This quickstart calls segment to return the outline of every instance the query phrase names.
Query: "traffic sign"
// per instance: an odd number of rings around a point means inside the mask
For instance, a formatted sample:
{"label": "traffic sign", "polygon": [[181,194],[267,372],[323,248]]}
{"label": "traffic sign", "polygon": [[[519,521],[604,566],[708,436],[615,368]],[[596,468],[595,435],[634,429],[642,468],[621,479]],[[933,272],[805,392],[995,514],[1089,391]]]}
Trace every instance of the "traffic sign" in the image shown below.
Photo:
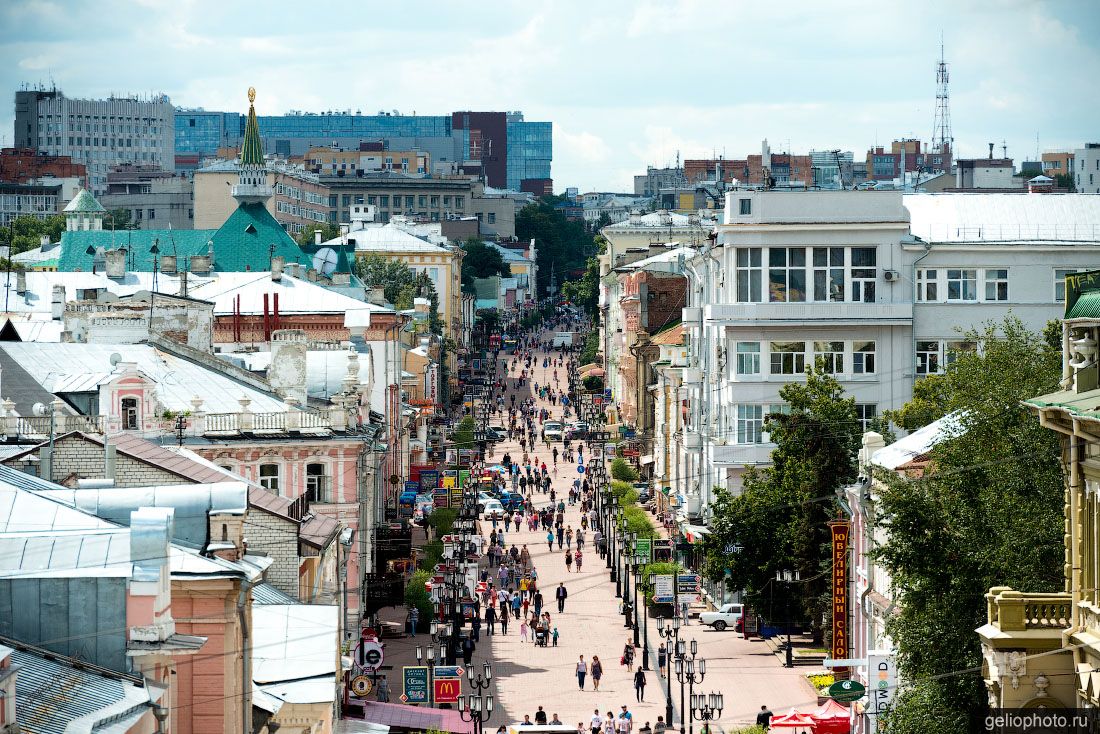
{"label": "traffic sign", "polygon": [[651,538],[637,538],[635,542],[635,556],[642,556],[648,564],[652,554]]}
{"label": "traffic sign", "polygon": [[674,601],[673,578],[671,574],[654,575],[654,594],[653,599],[655,603],[670,603]]}
{"label": "traffic sign", "polygon": [[457,677],[450,677],[448,678],[436,678],[434,682],[434,701],[436,704],[445,703],[456,703],[461,692],[462,684],[462,679]]}
{"label": "traffic sign", "polygon": [[403,685],[404,691],[400,698],[402,702],[415,704],[422,703],[426,704],[430,702],[429,695],[429,666],[405,666],[403,670]]}
{"label": "traffic sign", "polygon": [[375,640],[369,640],[365,639],[360,642],[357,651],[357,662],[363,668],[369,670],[375,670],[380,667],[384,659],[384,651],[382,645]]}
{"label": "traffic sign", "polygon": [[853,702],[858,700],[864,696],[866,692],[865,686],[857,681],[849,680],[842,680],[834,683],[828,688],[828,695],[838,702]]}
{"label": "traffic sign", "polygon": [[585,472],[585,468],[582,464],[578,464],[577,469],[578,473],[580,474],[584,474]]}
{"label": "traffic sign", "polygon": [[433,673],[435,678],[451,678],[462,677],[465,671],[461,666],[435,666]]}

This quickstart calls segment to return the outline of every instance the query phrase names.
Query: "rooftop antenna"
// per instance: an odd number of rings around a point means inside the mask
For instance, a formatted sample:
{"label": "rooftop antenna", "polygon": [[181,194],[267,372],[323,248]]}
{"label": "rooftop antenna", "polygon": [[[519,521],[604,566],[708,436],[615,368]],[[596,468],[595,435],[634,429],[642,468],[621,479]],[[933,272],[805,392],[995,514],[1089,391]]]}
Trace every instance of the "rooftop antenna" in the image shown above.
{"label": "rooftop antenna", "polygon": [[1005,140],[1003,138],[1002,143],[1002,157],[1006,159],[1007,159],[1007,144]]}
{"label": "rooftop antenna", "polygon": [[937,84],[936,105],[932,143],[932,153],[945,154],[953,149],[953,140],[949,104],[949,73],[944,54],[943,34],[941,30],[941,56],[937,66],[936,77]]}

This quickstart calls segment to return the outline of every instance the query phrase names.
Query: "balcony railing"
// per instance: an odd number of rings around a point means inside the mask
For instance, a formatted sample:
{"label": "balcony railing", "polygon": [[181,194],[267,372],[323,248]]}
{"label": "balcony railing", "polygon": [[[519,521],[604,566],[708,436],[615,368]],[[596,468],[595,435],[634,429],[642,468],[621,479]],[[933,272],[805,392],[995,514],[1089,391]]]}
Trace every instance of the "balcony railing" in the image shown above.
{"label": "balcony railing", "polygon": [[1048,630],[1061,630],[1069,627],[1072,617],[1072,605],[1070,593],[1027,594],[1013,590],[1007,587],[995,587],[986,594],[988,623],[1003,631]]}
{"label": "balcony railing", "polygon": [[[283,432],[344,430],[347,426],[346,415],[342,408],[335,407],[330,410],[290,410],[282,412],[253,413],[249,411],[230,413],[198,413],[184,417],[185,435],[229,435],[259,432]],[[56,435],[76,431],[93,434],[111,433],[128,430],[118,416],[56,414],[52,416],[19,416],[12,413],[5,415],[0,410],[0,431],[5,437],[38,439],[48,437],[52,432]],[[145,436],[177,432],[176,418],[146,417],[140,418],[132,429]]]}

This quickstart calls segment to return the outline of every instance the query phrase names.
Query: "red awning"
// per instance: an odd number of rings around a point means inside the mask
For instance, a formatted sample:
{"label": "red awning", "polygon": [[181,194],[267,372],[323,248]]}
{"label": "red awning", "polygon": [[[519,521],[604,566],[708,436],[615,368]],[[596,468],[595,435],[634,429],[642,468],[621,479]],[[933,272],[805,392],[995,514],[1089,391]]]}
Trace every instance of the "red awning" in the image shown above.
{"label": "red awning", "polygon": [[849,734],[851,729],[851,711],[834,700],[830,699],[809,714],[809,716],[815,723],[815,734]]}
{"label": "red awning", "polygon": [[792,708],[787,714],[773,717],[770,723],[770,728],[774,729],[781,728],[793,728],[796,732],[813,733],[815,722],[808,716],[796,711]]}

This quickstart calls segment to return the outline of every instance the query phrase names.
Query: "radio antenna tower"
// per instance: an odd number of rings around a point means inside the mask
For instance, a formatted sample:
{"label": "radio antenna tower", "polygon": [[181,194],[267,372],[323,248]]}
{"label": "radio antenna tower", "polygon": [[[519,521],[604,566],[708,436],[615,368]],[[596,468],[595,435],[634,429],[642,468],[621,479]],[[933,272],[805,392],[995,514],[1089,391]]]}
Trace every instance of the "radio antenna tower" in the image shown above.
{"label": "radio antenna tower", "polygon": [[935,116],[932,140],[932,149],[934,153],[953,152],[953,138],[952,134],[949,101],[949,74],[947,64],[944,57],[944,47],[941,35],[941,57],[936,70],[937,87]]}

